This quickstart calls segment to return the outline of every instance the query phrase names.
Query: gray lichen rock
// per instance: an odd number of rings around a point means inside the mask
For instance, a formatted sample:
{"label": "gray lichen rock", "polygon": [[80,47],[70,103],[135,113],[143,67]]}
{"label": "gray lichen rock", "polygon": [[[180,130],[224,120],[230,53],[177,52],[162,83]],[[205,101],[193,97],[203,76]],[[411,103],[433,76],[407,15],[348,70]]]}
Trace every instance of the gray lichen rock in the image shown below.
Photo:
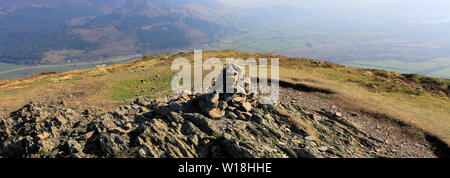
{"label": "gray lichen rock", "polygon": [[[23,107],[0,122],[0,156],[5,157],[128,157],[153,158],[206,158],[210,157],[225,158],[302,157],[374,157],[378,155],[375,145],[355,128],[329,117],[334,115],[321,116],[320,120],[311,117],[303,110],[297,110],[287,105],[262,105],[255,102],[248,102],[253,96],[242,95],[238,99],[226,101],[224,95],[216,94],[209,94],[209,96],[198,96],[188,97],[180,95],[163,97],[155,99],[138,98],[133,105],[124,106],[107,113],[90,111],[87,115],[81,111],[76,113],[77,108],[68,109],[67,106],[55,104],[36,104],[32,103]],[[219,117],[214,117],[203,108],[205,105],[217,109],[221,112]]]}
{"label": "gray lichen rock", "polygon": [[[277,158],[294,157],[377,157],[379,154],[371,139],[343,119],[337,119],[334,114],[325,114],[281,104],[265,105],[259,103],[258,95],[249,93],[246,83],[245,92],[229,94],[214,93],[195,95],[185,94],[159,97],[155,99],[148,99],[144,97],[137,98],[132,104],[120,107],[110,112],[72,108],[60,103],[31,103],[12,113],[6,118],[0,119],[0,157],[128,157],[151,158],[258,158],[273,157]],[[234,83],[245,82],[241,75],[232,75]]]}

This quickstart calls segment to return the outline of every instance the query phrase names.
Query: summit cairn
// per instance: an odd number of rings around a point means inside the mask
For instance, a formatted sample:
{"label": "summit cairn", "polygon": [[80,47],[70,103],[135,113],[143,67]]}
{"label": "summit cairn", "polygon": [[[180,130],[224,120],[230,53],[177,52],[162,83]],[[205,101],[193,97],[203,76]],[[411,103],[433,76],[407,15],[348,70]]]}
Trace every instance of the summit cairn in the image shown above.
{"label": "summit cairn", "polygon": [[[107,112],[100,110],[88,110],[60,102],[50,103],[31,103],[0,119],[0,157],[9,157],[80,158],[133,157],[144,158],[283,158],[344,157],[376,157],[386,153],[377,151],[378,147],[373,140],[344,119],[329,113],[318,112],[294,106],[283,102],[270,104],[264,103],[265,92],[258,93],[251,91],[253,78],[246,77],[244,68],[229,62],[226,67],[217,71],[219,75],[213,80],[214,84],[203,93],[195,94],[186,92],[173,95],[166,95],[151,99],[144,97],[139,97],[132,103]],[[265,85],[258,90],[271,90],[271,92],[279,92],[273,87]]]}
{"label": "summit cairn", "polygon": [[249,89],[249,78],[245,75],[245,71],[240,66],[233,63],[229,63],[216,78],[214,84],[208,91],[213,93],[206,93],[198,95],[198,105],[202,112],[207,116],[214,119],[219,119],[227,115],[234,118],[239,118],[245,120],[249,120],[252,115],[250,112],[254,106],[251,105],[256,105],[258,98],[256,93],[251,93]]}

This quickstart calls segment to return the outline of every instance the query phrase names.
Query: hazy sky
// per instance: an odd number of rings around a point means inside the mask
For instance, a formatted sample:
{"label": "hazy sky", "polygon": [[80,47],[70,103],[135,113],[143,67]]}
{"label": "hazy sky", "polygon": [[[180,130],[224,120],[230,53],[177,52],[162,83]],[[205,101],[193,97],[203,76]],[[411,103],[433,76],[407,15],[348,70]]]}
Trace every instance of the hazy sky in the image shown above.
{"label": "hazy sky", "polygon": [[261,7],[277,5],[288,5],[292,7],[297,7],[307,12],[320,13],[333,16],[338,15],[346,15],[352,17],[363,15],[369,16],[372,18],[377,17],[387,19],[395,19],[398,21],[433,21],[438,22],[450,19],[450,0],[218,0],[221,2],[230,6],[247,7]]}
{"label": "hazy sky", "polygon": [[218,0],[229,5],[238,6],[246,6],[250,7],[255,6],[264,6],[278,4],[286,4],[300,6],[305,7],[333,7],[337,6],[342,7],[356,7],[365,6],[373,4],[384,3],[393,3],[400,2],[415,1],[413,0],[356,0],[358,1],[352,0],[313,0],[315,1],[309,0]]}
{"label": "hazy sky", "polygon": [[409,4],[420,3],[424,3],[445,5],[450,6],[450,1],[446,0],[218,0],[226,4],[234,6],[239,6],[252,7],[257,6],[278,5],[283,4],[294,5],[299,7],[308,8],[320,9],[339,8],[356,8],[367,7],[376,5],[377,6],[388,5],[403,4],[407,3]]}

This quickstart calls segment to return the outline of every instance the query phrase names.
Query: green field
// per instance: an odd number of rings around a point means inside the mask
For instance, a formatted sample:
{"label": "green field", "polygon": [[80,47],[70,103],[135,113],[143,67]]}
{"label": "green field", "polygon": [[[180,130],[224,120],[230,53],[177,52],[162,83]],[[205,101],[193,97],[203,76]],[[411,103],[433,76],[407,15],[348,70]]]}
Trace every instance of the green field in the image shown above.
{"label": "green field", "polygon": [[432,76],[446,78],[450,78],[450,58],[436,58],[428,61],[418,62],[407,62],[396,60],[370,60],[350,61],[341,64],[354,67],[365,68],[372,68],[389,70],[398,72],[403,73],[419,73]]}
{"label": "green field", "polygon": [[28,67],[30,67],[26,65],[22,65],[12,64],[4,63],[0,62],[0,72],[2,72],[6,71],[20,68]]}
{"label": "green field", "polygon": [[[295,21],[282,19],[275,21],[251,21],[239,24],[237,28],[240,33],[228,35],[217,41],[211,44],[197,47],[196,49],[215,50],[235,49],[241,51],[271,53],[295,57],[299,57],[312,58],[355,67],[366,68],[374,68],[388,70],[403,73],[418,73],[431,76],[446,78],[450,78],[450,57],[445,54],[429,53],[439,48],[445,49],[446,44],[450,43],[450,36],[448,30],[435,31],[440,37],[439,39],[430,37],[405,38],[412,35],[420,37],[421,32],[417,31],[411,31],[410,28],[425,28],[424,26],[407,24],[395,24],[383,23],[375,25],[371,23],[362,22],[346,24],[349,26],[342,26],[340,23],[326,20],[320,21],[297,16]],[[380,26],[388,26],[392,28],[380,28]],[[442,55],[437,59],[436,55]]]}
{"label": "green field", "polygon": [[108,64],[112,64],[124,62],[135,59],[141,56],[140,54],[135,54],[137,55],[122,56],[107,58],[103,59],[95,60],[95,62],[86,62],[70,64],[41,65],[35,66],[20,65],[0,63],[0,80],[5,80],[15,78],[24,78],[38,74],[48,72],[62,72],[74,70],[85,69],[96,67],[97,65]]}

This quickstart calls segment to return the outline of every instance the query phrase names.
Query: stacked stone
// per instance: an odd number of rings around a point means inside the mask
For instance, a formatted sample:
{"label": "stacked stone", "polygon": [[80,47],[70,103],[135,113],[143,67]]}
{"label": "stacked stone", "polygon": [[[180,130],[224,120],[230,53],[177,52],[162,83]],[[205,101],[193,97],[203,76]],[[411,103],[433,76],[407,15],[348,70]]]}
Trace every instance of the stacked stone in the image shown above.
{"label": "stacked stone", "polygon": [[[245,75],[245,71],[239,66],[235,64],[227,64],[227,67],[222,70],[222,72],[216,80],[214,86],[212,86],[213,90],[212,89],[213,93],[201,94],[197,97],[198,101],[198,105],[202,112],[209,117],[214,119],[218,119],[222,118],[226,116],[235,119],[249,120],[252,116],[251,111],[256,104],[257,104],[258,98],[257,94],[249,92],[249,78]],[[231,92],[226,92],[232,89],[234,90]],[[217,92],[219,91],[224,91],[221,93]],[[222,80],[221,82],[218,80]]]}

